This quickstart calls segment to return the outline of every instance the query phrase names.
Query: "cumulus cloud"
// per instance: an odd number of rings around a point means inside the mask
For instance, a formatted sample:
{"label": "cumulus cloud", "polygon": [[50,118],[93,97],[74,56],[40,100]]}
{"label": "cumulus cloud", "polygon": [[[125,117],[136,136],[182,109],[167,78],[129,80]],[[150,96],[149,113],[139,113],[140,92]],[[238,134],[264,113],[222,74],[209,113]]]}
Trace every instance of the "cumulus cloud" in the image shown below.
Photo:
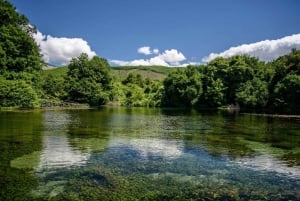
{"label": "cumulus cloud", "polygon": [[130,61],[118,60],[110,60],[110,62],[116,65],[121,66],[149,66],[153,65],[162,66],[169,66],[169,64],[157,57],[152,57],[154,58],[146,59],[139,59]]}
{"label": "cumulus cloud", "polygon": [[90,58],[96,55],[97,54],[93,51],[92,51],[89,45],[86,41],[81,38],[73,38],[57,37],[53,37],[49,35],[44,35],[40,32],[37,32],[34,36],[34,38],[36,42],[40,47],[41,51],[41,53],[45,62],[53,64],[64,65],[68,64],[72,58],[77,57],[82,53],[86,53]]}
{"label": "cumulus cloud", "polygon": [[159,49],[155,48],[154,50],[153,48],[153,54],[159,54]]}
{"label": "cumulus cloud", "polygon": [[229,49],[223,52],[219,53],[212,53],[202,59],[202,62],[208,62],[216,58],[217,57],[223,57],[225,58],[230,57],[236,55],[241,55],[245,54],[253,56],[258,58],[263,61],[270,61],[275,59],[290,52],[292,48],[300,49],[300,34],[294,34],[296,35],[287,36],[279,39],[273,40],[266,40],[250,44],[245,44],[238,46],[229,48]]}
{"label": "cumulus cloud", "polygon": [[164,53],[157,56],[158,57],[166,62],[167,62],[172,65],[180,65],[180,62],[186,60],[185,56],[180,52],[176,51],[178,50],[172,49],[170,50],[166,50]]}
{"label": "cumulus cloud", "polygon": [[141,54],[148,55],[152,54],[152,53],[149,46],[146,46],[138,48],[137,52]]}
{"label": "cumulus cloud", "polygon": [[143,46],[143,47],[138,48],[137,52],[141,54],[148,55],[155,54],[159,54],[159,49],[155,48],[152,50],[151,51],[151,47],[147,46]]}
{"label": "cumulus cloud", "polygon": [[142,65],[144,66],[151,65],[170,66],[182,66],[181,62],[187,59],[185,57],[182,53],[175,49],[165,50],[163,53],[159,54],[159,50],[158,49],[154,49],[156,53],[157,52],[158,55],[151,58],[149,59],[139,59],[130,61],[116,60],[111,60],[110,62],[117,65],[124,66],[138,66]]}

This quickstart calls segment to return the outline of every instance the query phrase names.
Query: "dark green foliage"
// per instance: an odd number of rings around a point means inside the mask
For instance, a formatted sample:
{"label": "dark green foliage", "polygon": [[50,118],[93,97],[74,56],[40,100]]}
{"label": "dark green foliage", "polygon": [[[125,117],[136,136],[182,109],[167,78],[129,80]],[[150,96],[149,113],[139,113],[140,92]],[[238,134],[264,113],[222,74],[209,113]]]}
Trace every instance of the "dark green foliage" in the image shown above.
{"label": "dark green foliage", "polygon": [[201,95],[202,91],[201,75],[197,67],[191,66],[186,67],[188,68],[181,68],[169,74],[167,78],[164,81],[164,92],[163,105],[167,106],[176,107],[189,107],[193,106],[197,104]]}
{"label": "dark green foliage", "polygon": [[293,49],[290,54],[284,55],[270,64],[275,67],[275,73],[270,83],[269,89],[270,95],[270,102],[269,104],[272,108],[281,112],[296,113],[300,111],[299,105],[300,95],[300,82],[299,78],[300,74],[300,50]]}
{"label": "dark green foliage", "polygon": [[163,92],[162,84],[160,81],[150,80],[149,78],[143,79],[141,75],[139,74],[135,74],[131,73],[122,81],[122,85],[123,97],[119,97],[119,101],[121,105],[129,106],[142,107],[140,106],[153,107],[157,107],[161,105],[162,94]]}
{"label": "dark green foliage", "polygon": [[258,79],[259,78],[255,78],[253,79],[241,84],[241,85],[237,90],[237,94],[236,92],[237,101],[242,105],[240,106],[251,108],[264,108],[266,105],[269,97],[267,83]]}
{"label": "dark green foliage", "polygon": [[65,81],[67,96],[67,101],[73,101],[81,103],[87,103],[93,106],[97,106],[102,105],[106,103],[110,100],[110,91],[112,88],[112,77],[110,71],[109,65],[105,59],[100,58],[96,56],[89,60],[87,54],[82,54],[77,58],[73,58],[68,66],[67,76]]}
{"label": "dark green foliage", "polygon": [[29,25],[28,21],[25,16],[21,15],[16,12],[14,7],[8,2],[4,0],[0,0],[0,11],[1,15],[0,22],[0,64],[0,68],[1,72],[6,71],[22,72],[23,71],[30,72],[37,71],[41,70],[42,63],[38,47],[34,40],[31,36],[35,30]]}
{"label": "dark green foliage", "polygon": [[137,86],[139,85],[133,84],[129,84],[125,86],[124,90],[125,96],[125,100],[120,104],[127,106],[133,106],[137,107],[146,106],[146,98],[142,87]]}
{"label": "dark green foliage", "polygon": [[56,77],[52,74],[48,74],[47,76],[44,76],[44,79],[42,83],[42,87],[44,92],[44,98],[56,98],[61,99],[66,96],[66,94],[64,88],[64,78],[62,77]]}
{"label": "dark green foliage", "polygon": [[1,59],[0,63],[2,64],[1,69],[3,71],[7,70],[8,71],[20,72],[22,71],[31,72],[41,70],[41,63],[38,46],[37,46],[32,38],[19,26],[8,25],[6,26],[0,26],[0,49]]}
{"label": "dark green foliage", "polygon": [[[284,56],[273,62],[267,63],[263,63],[256,58],[245,55],[226,58],[217,58],[206,65],[194,66],[190,66],[186,68],[178,68],[171,70],[168,76],[161,82],[153,77],[149,77],[145,74],[139,74],[140,71],[131,71],[141,67],[124,67],[124,69],[114,67],[112,71],[124,71],[121,77],[117,72],[110,91],[110,100],[112,100],[120,105],[131,106],[145,106],[156,107],[160,106],[177,107],[192,107],[196,108],[203,107],[217,107],[232,104],[239,104],[242,108],[259,109],[269,109],[273,112],[276,111],[289,112],[287,113],[296,112],[292,108],[297,107],[296,101],[299,96],[297,91],[299,88],[297,78],[294,76],[285,78],[289,75],[299,75],[299,51],[294,50],[289,54]],[[43,85],[45,90],[53,97],[59,98],[64,92],[58,90],[64,76],[69,79],[65,68],[59,68],[45,71],[46,74],[53,74],[54,76],[45,79],[48,85]],[[91,75],[87,73],[85,78],[81,77],[81,84],[78,82],[73,82],[72,87],[82,88],[80,94],[73,93],[73,97],[80,97],[83,93],[92,100],[97,93],[92,93],[84,87],[97,91],[93,83],[91,86],[88,77]],[[78,98],[73,101],[81,102],[85,102],[88,100]],[[293,95],[288,95],[293,90]]]}
{"label": "dark green foliage", "polygon": [[5,80],[0,78],[0,106],[3,107],[21,107],[28,108],[32,107],[37,106],[38,101],[36,92],[34,90],[30,85],[21,80]]}
{"label": "dark green foliage", "polygon": [[300,73],[300,51],[292,50],[291,53],[280,58],[273,62],[265,64],[256,58],[245,55],[226,58],[217,58],[206,65],[201,65],[193,68],[200,72],[193,71],[191,67],[184,69],[179,69],[175,72],[171,72],[168,77],[164,80],[164,90],[163,105],[175,107],[216,107],[226,105],[239,105],[243,108],[260,109],[265,109],[270,108],[290,113],[295,112],[292,108],[299,108],[296,101],[299,100],[299,81],[298,77]]}
{"label": "dark green foliage", "polygon": [[141,86],[139,87],[143,87],[144,83],[143,82],[142,76],[140,74],[136,74],[130,73],[126,79],[122,81],[122,84],[126,85],[131,84],[135,84]]}
{"label": "dark green foliage", "polygon": [[21,25],[26,25],[28,24],[28,20],[27,19],[24,15],[19,15],[16,11],[15,13],[15,8],[8,2],[10,1],[5,0],[1,0],[0,3],[0,26],[12,24]]}
{"label": "dark green foliage", "polygon": [[201,105],[205,105],[211,107],[215,107],[228,104],[238,104],[237,95],[237,91],[240,90],[242,85],[244,86],[246,82],[251,80],[258,75],[263,76],[261,72],[264,67],[264,63],[261,62],[256,58],[245,55],[240,55],[227,58],[217,58],[213,60],[206,65],[200,66],[200,70],[203,75],[202,79],[203,85],[203,93],[201,99]]}
{"label": "dark green foliage", "polygon": [[286,76],[280,81],[276,84],[274,91],[275,102],[274,102],[276,109],[277,107],[280,111],[295,112],[300,111],[299,100],[300,102],[300,75],[293,74],[289,74]]}
{"label": "dark green foliage", "polygon": [[223,79],[222,79],[225,75],[225,71],[221,68],[214,65],[207,65],[203,66],[199,67],[203,75],[202,77],[203,89],[203,93],[200,100],[201,104],[210,107],[215,107],[220,106],[225,103],[225,91],[226,87],[225,87]]}
{"label": "dark green foliage", "polygon": [[[253,66],[255,66],[258,64],[258,60],[252,59],[248,56],[234,56],[226,59],[224,58],[218,58],[210,62],[206,68],[204,72],[205,76],[208,76],[205,81],[209,87],[214,87],[210,85],[217,85],[213,82],[220,78],[218,86],[220,87],[222,80],[223,86],[219,90],[224,96],[225,104],[236,104],[236,91],[240,86],[241,83],[246,82],[253,79],[254,75],[254,70]],[[218,101],[214,101],[213,105],[218,105],[222,100],[222,96],[220,93],[219,96]],[[212,105],[209,102],[208,105]]]}
{"label": "dark green foliage", "polygon": [[8,1],[0,0],[0,83],[1,87],[0,92],[0,107],[32,107],[37,105],[38,99],[38,94],[40,93],[39,86],[39,74],[41,70],[42,63],[40,54],[39,53],[39,49],[32,36],[35,30],[29,23],[26,17],[17,13],[15,9]]}

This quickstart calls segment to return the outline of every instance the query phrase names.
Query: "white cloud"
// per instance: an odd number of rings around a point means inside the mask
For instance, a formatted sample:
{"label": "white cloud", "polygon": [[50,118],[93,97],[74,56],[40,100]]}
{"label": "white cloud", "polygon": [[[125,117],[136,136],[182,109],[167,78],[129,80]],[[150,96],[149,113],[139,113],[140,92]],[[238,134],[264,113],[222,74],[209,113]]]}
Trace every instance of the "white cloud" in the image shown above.
{"label": "white cloud", "polygon": [[159,49],[155,48],[152,50],[151,51],[151,47],[147,46],[143,46],[143,47],[138,48],[137,52],[141,54],[148,55],[155,54],[159,54]]}
{"label": "white cloud", "polygon": [[300,34],[296,34],[294,35],[288,36],[275,40],[266,40],[250,44],[245,44],[238,46],[229,48],[229,49],[223,52],[219,53],[212,53],[202,59],[202,62],[208,62],[216,58],[217,57],[223,57],[225,58],[230,57],[236,55],[241,55],[245,54],[257,57],[261,60],[266,61],[270,61],[275,59],[290,52],[292,48],[300,49]]}
{"label": "white cloud", "polygon": [[137,52],[141,54],[148,55],[152,54],[151,50],[149,46],[146,46],[138,48]]}
{"label": "white cloud", "polygon": [[153,54],[159,54],[159,49],[155,48],[154,50],[153,48]]}
{"label": "white cloud", "polygon": [[152,57],[154,58],[146,59],[139,59],[130,61],[116,60],[110,60],[110,62],[116,65],[123,66],[169,66],[169,64],[157,57]]}
{"label": "white cloud", "polygon": [[178,50],[172,49],[170,50],[166,50],[164,53],[157,56],[158,57],[166,62],[170,63],[172,65],[180,65],[180,62],[186,60],[185,56],[180,52],[176,51]]}
{"label": "white cloud", "polygon": [[[124,66],[141,66],[139,65],[147,66],[151,65],[170,66],[182,66],[181,62],[187,59],[185,57],[182,53],[175,49],[170,49],[172,50],[166,50],[162,53],[149,59],[140,59],[131,61],[115,60],[111,60],[110,62],[117,65]],[[160,52],[155,49],[154,49],[153,52]]]}
{"label": "white cloud", "polygon": [[78,57],[81,53],[87,53],[90,58],[96,55],[97,54],[93,51],[91,49],[87,42],[81,38],[77,38],[53,37],[49,35],[44,35],[40,32],[37,32],[34,36],[34,38],[36,42],[40,47],[41,51],[41,53],[45,62],[53,64],[64,65],[68,64],[72,58]]}

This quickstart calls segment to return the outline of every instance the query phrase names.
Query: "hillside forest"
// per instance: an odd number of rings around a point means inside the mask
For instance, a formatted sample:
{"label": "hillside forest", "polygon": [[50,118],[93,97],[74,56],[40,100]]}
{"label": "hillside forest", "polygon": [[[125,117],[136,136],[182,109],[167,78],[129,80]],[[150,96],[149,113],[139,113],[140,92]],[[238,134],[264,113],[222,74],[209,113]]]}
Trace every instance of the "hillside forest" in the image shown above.
{"label": "hillside forest", "polygon": [[239,55],[226,58],[219,57],[205,64],[174,68],[153,66],[147,67],[143,66],[135,67],[111,67],[106,59],[98,57],[88,58],[87,54],[83,53],[77,58],[73,58],[68,66],[47,70],[42,68],[47,65],[43,62],[39,49],[32,36],[36,31],[25,16],[18,13],[11,3],[4,0],[0,0],[0,107],[34,108],[39,107],[45,103],[81,103],[96,107],[109,104],[134,107],[175,107],[201,109],[206,108],[215,108],[231,106],[274,113],[280,113],[299,114],[300,110],[299,102],[300,98],[300,50],[292,49],[289,53],[269,62],[264,62],[254,57],[247,55]]}

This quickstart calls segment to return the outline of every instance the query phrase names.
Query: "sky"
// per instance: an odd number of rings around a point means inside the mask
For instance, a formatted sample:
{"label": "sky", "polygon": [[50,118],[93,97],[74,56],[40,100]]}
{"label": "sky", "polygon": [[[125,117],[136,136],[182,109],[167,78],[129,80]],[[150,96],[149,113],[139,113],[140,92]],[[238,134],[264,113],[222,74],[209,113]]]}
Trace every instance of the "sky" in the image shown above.
{"label": "sky", "polygon": [[39,45],[45,61],[50,64],[57,65],[67,65],[71,58],[78,57],[83,51],[91,57],[96,55],[107,59],[112,66],[125,65],[150,65],[183,66],[190,64],[199,64],[208,62],[219,56],[228,57],[238,54],[248,54],[264,61],[271,61],[282,55],[289,53],[292,48],[300,49],[300,0],[294,0],[84,0],[9,0],[16,8],[18,12],[25,15],[38,31],[34,38]]}

